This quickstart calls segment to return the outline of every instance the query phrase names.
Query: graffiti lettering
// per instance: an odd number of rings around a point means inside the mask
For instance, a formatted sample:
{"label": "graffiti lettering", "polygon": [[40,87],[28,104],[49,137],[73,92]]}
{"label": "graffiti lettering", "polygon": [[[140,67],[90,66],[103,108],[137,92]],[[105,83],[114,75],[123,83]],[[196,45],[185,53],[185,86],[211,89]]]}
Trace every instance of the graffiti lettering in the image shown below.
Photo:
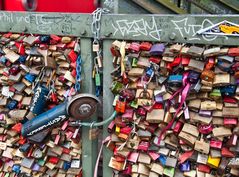
{"label": "graffiti lettering", "polygon": [[[206,27],[214,25],[210,20],[206,19],[205,18],[201,24],[191,24],[188,19],[189,18],[184,18],[180,20],[171,20],[176,30],[180,33],[181,37],[192,36],[186,39],[189,41],[194,41],[192,40],[200,41],[202,38],[200,38],[197,34],[198,31],[205,28]],[[218,36],[216,35],[212,35],[202,34],[203,39],[207,41],[211,41],[215,40]],[[226,37],[225,35],[226,39],[229,39]]]}
{"label": "graffiti lettering", "polygon": [[152,15],[152,22],[150,23],[143,19],[135,20],[129,21],[131,20],[118,20],[114,23],[112,23],[112,26],[114,29],[115,30],[113,35],[115,35],[118,33],[120,33],[123,37],[127,35],[131,35],[135,37],[140,36],[147,36],[152,38],[156,40],[160,40],[160,37],[161,29],[159,29],[154,17]]}
{"label": "graffiti lettering", "polygon": [[57,117],[52,120],[51,120],[45,124],[34,130],[27,134],[27,136],[30,136],[39,132],[40,131],[45,129],[49,127],[62,121],[66,119],[66,116],[65,115],[61,115]]}

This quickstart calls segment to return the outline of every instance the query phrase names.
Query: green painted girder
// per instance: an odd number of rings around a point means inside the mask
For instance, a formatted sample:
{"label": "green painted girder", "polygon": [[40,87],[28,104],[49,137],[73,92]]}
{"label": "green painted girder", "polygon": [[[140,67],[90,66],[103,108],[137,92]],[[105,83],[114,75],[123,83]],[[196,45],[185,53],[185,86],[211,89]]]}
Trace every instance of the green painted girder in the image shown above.
{"label": "green painted girder", "polygon": [[164,6],[172,11],[177,14],[187,14],[187,11],[184,10],[178,7],[173,3],[168,0],[154,0],[163,5],[164,5]]}
{"label": "green painted girder", "polygon": [[210,14],[214,14],[215,13],[211,10],[213,9],[211,9],[206,5],[203,4],[197,0],[187,0],[190,2],[201,9]]}
{"label": "green painted girder", "polygon": [[[229,4],[231,3],[227,0],[187,0],[189,1],[198,7],[204,10],[208,13],[213,14],[237,14],[238,11],[234,8],[231,8],[234,6]],[[231,2],[233,1],[231,0],[230,0]]]}
{"label": "green painted girder", "polygon": [[173,3],[167,0],[135,0],[131,0],[132,2],[149,12],[153,14],[167,14],[171,13],[174,14],[187,14],[187,11],[184,10],[178,7]]}
{"label": "green painted girder", "polygon": [[219,0],[220,2],[234,10],[238,12],[239,12],[239,1],[237,0]]}

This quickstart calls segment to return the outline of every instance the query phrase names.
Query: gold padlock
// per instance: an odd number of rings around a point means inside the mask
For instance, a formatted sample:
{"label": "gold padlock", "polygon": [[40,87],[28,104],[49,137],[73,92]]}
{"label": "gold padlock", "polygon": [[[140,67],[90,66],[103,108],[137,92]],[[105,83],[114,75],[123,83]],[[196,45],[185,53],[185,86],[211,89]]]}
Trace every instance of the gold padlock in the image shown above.
{"label": "gold padlock", "polygon": [[218,168],[220,163],[221,158],[217,157],[213,158],[209,155],[208,159],[207,164],[213,168]]}

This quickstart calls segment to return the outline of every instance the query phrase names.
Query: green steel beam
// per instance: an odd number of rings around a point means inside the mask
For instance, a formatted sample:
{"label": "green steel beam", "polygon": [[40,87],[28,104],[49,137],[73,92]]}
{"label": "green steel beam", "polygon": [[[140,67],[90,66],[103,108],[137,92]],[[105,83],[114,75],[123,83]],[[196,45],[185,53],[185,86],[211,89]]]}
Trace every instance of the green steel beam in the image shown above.
{"label": "green steel beam", "polygon": [[[82,156],[81,161],[82,159],[82,164],[83,176],[88,177],[93,177],[94,170],[95,164],[97,158],[98,146],[98,141],[97,139],[90,141],[88,137],[89,137],[89,127],[82,127],[81,135],[82,141]],[[92,41],[91,39],[87,38],[82,38],[80,39],[81,49],[81,54],[83,66],[82,67],[82,76],[83,82],[81,92],[84,93],[90,93],[95,94],[94,91],[94,82],[92,81],[92,77],[91,75],[93,67],[93,55],[91,51]],[[93,115],[91,119],[86,121],[92,122],[93,120],[97,122],[97,115]]]}
{"label": "green steel beam", "polygon": [[154,5],[156,4],[150,4],[154,1],[148,2],[147,2],[144,0],[132,0],[132,1],[141,7],[153,14],[158,14],[162,13],[162,10],[156,6]]}
{"label": "green steel beam", "polygon": [[167,8],[174,12],[174,13],[179,14],[186,14],[188,13],[184,10],[178,7],[173,3],[168,0],[156,0],[157,2],[162,4],[163,5]]}
{"label": "green steel beam", "polygon": [[206,12],[210,14],[237,14],[239,11],[239,2],[234,0],[187,0],[196,6],[200,8]]}
{"label": "green steel beam", "polygon": [[[113,41],[111,40],[104,40],[103,43],[104,52],[103,53],[104,63],[103,61],[104,69],[103,78],[104,82],[103,87],[103,115],[104,119],[106,119],[111,115],[113,111],[113,107],[112,105],[114,97],[109,88],[112,82],[111,77],[111,73],[113,69],[112,58],[113,60],[110,50],[109,50]],[[104,146],[103,151],[103,177],[108,177],[112,176],[112,172],[111,168],[108,167],[108,165],[111,155],[112,157],[112,152]],[[108,125],[104,125],[106,126],[103,126],[103,138],[109,136],[108,131],[107,132]]]}
{"label": "green steel beam", "polygon": [[234,10],[238,13],[239,11],[239,1],[237,0],[219,0],[220,2],[224,4],[224,5],[229,7]]}
{"label": "green steel beam", "polygon": [[184,10],[178,7],[173,3],[169,1],[165,0],[150,0],[152,1],[144,0],[130,0],[132,1],[141,7],[153,14],[162,14],[166,12],[166,13],[179,14],[185,14],[188,13]]}
{"label": "green steel beam", "polygon": [[201,35],[197,34],[197,31],[209,27],[225,20],[229,21],[236,24],[239,24],[239,20],[238,15],[186,15],[129,15],[131,16],[123,15],[108,15],[102,17],[103,25],[101,31],[103,36],[108,36],[107,38],[115,39],[130,40],[154,41],[171,42],[187,43],[202,44],[227,45],[239,45],[238,37],[221,36],[209,35]]}
{"label": "green steel beam", "polygon": [[201,9],[210,14],[214,14],[216,13],[211,10],[213,9],[210,9],[209,3],[208,5],[204,5],[204,4],[197,0],[188,0],[188,1],[196,6]]}
{"label": "green steel beam", "polygon": [[[104,15],[102,16],[101,27],[101,38],[118,39],[139,40],[171,42],[203,44],[228,45],[239,45],[238,37],[214,36],[198,35],[196,31],[210,26],[226,20],[239,25],[239,15],[161,15],[141,15],[137,14],[127,15],[123,14],[119,15],[113,14]],[[48,13],[36,13],[6,12],[0,11],[0,31],[5,32],[9,31],[14,32],[21,32],[41,34],[46,34],[69,35],[91,38],[93,37],[91,30],[92,16],[88,14]]]}

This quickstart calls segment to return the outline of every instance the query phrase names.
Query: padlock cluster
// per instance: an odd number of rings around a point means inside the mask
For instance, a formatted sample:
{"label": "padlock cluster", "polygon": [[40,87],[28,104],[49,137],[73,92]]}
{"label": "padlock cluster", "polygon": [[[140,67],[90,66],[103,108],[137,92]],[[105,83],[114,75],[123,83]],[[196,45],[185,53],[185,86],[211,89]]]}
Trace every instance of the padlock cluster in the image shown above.
{"label": "padlock cluster", "polygon": [[239,176],[239,143],[238,139],[239,131],[238,120],[239,114],[238,101],[239,89],[237,86],[239,83],[239,48],[235,47],[221,46],[223,47],[183,44],[172,44],[141,42],[134,42],[130,43],[116,40],[112,43],[111,52],[113,56],[113,61],[114,69],[111,74],[113,80],[111,90],[115,97],[113,104],[115,111],[118,113],[115,119],[109,124],[108,129],[110,135],[110,139],[105,145],[114,152],[110,160],[109,165],[116,174],[124,176],[127,175],[134,177],[183,176],[197,177],[230,176]]}
{"label": "padlock cluster", "polygon": [[31,139],[24,138],[21,134],[22,124],[36,116],[50,109],[63,102],[68,97],[75,94],[77,89],[76,85],[80,83],[76,81],[77,73],[79,79],[79,67],[77,72],[77,62],[80,62],[80,49],[78,39],[74,37],[51,35],[27,35],[23,34],[3,33],[0,38],[0,134],[0,172],[1,176],[14,176],[24,174],[31,176],[54,176],[63,177],[69,175],[78,177],[81,173],[81,165],[80,161],[81,151],[81,142],[80,137],[75,128],[68,126],[68,121],[64,121],[61,125],[51,130],[43,131]]}

